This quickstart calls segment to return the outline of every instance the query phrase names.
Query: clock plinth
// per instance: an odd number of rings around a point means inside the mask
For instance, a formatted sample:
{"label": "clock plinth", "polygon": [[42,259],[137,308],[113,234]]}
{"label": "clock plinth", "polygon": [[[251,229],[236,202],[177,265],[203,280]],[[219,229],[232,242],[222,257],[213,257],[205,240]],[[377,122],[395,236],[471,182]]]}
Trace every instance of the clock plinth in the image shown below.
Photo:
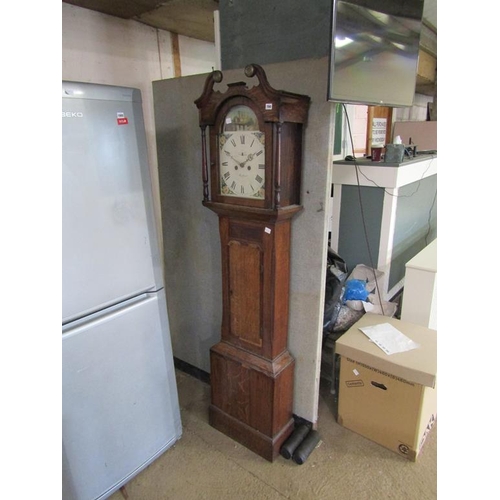
{"label": "clock plinth", "polygon": [[[300,195],[302,128],[306,120],[310,97],[272,89],[261,66],[251,65],[244,70],[248,77],[257,75],[260,84],[250,89],[242,82],[230,84],[226,93],[214,92],[213,85],[222,81],[222,74],[216,70],[207,79],[202,96],[195,102],[199,109],[202,144],[203,204],[218,215],[221,246],[223,312],[220,342],[210,349],[211,375],[211,403],[209,411],[211,425],[271,462],[279,455],[280,447],[293,431],[293,383],[295,362],[287,347],[290,273],[291,219],[301,210]],[[206,152],[206,126],[209,130],[209,163]]]}
{"label": "clock plinth", "polygon": [[294,423],[292,416],[294,360],[288,351],[284,352],[273,361],[267,360],[225,342],[221,342],[211,348],[210,356],[211,362],[211,378],[212,398],[209,410],[209,421],[212,426],[269,461],[273,461],[278,457],[281,446],[293,431]]}

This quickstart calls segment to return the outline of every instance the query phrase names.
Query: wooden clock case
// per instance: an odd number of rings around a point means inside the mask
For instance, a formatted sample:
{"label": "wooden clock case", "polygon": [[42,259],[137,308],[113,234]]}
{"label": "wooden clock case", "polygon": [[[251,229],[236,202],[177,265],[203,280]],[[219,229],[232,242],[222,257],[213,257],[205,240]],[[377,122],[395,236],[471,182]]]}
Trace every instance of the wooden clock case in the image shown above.
{"label": "wooden clock case", "polygon": [[[203,204],[218,215],[221,242],[223,315],[220,342],[210,349],[211,375],[211,404],[209,410],[210,424],[271,462],[278,456],[281,445],[293,430],[294,422],[292,413],[294,360],[287,348],[289,297],[291,220],[300,209],[300,192],[303,128],[306,123],[310,100],[308,96],[275,90],[269,85],[264,70],[255,63],[244,68],[248,77],[257,76],[259,84],[249,89],[244,82],[229,83],[226,92],[213,91],[214,84],[222,81],[222,73],[216,70],[208,76],[201,96],[195,102],[199,110],[202,146]],[[242,104],[251,108],[259,119],[259,129],[265,133],[265,199],[240,198],[221,194],[220,186],[218,137],[226,113],[231,107]],[[207,156],[207,126],[209,151]]]}

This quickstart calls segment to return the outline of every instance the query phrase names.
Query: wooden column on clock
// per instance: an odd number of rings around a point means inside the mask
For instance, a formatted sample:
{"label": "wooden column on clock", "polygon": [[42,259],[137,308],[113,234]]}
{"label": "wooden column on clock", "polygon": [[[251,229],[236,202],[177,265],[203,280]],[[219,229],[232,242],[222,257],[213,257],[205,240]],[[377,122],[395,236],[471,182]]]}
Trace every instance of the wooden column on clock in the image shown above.
{"label": "wooden column on clock", "polygon": [[289,297],[291,224],[293,216],[302,209],[300,202],[300,182],[303,126],[306,122],[310,99],[306,96],[275,90],[269,85],[264,70],[254,63],[244,69],[248,77],[257,76],[260,84],[249,89],[243,81],[230,84],[225,92],[214,91],[214,84],[222,81],[222,73],[216,70],[208,76],[202,95],[195,102],[199,110],[202,135],[202,169],[204,188],[203,204],[218,214],[221,246],[223,314],[222,318],[221,341],[210,349],[211,375],[211,404],[209,410],[210,424],[269,461],[277,458],[281,446],[293,430],[293,394],[294,360],[287,348]]}

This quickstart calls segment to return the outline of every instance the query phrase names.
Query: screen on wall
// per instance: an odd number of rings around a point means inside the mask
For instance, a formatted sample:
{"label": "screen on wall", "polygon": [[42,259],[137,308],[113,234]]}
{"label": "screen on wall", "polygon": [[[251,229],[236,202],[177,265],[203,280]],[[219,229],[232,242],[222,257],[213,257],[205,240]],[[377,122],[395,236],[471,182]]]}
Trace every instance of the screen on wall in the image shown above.
{"label": "screen on wall", "polygon": [[328,95],[328,100],[348,103],[404,107],[413,105],[418,64],[418,59],[424,0],[333,0]]}

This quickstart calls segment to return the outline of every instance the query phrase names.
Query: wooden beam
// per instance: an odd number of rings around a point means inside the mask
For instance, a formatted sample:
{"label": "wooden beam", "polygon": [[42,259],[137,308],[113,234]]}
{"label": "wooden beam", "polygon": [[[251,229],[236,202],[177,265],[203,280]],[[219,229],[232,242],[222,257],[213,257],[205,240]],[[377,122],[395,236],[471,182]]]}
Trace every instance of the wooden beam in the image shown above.
{"label": "wooden beam", "polygon": [[181,66],[181,62],[179,44],[179,37],[177,33],[171,33],[172,48],[172,52],[174,69],[174,77],[182,77]]}
{"label": "wooden beam", "polygon": [[434,83],[436,79],[437,62],[437,58],[424,50],[419,50],[418,63],[418,68],[417,72],[418,76],[425,80],[429,83]]}

